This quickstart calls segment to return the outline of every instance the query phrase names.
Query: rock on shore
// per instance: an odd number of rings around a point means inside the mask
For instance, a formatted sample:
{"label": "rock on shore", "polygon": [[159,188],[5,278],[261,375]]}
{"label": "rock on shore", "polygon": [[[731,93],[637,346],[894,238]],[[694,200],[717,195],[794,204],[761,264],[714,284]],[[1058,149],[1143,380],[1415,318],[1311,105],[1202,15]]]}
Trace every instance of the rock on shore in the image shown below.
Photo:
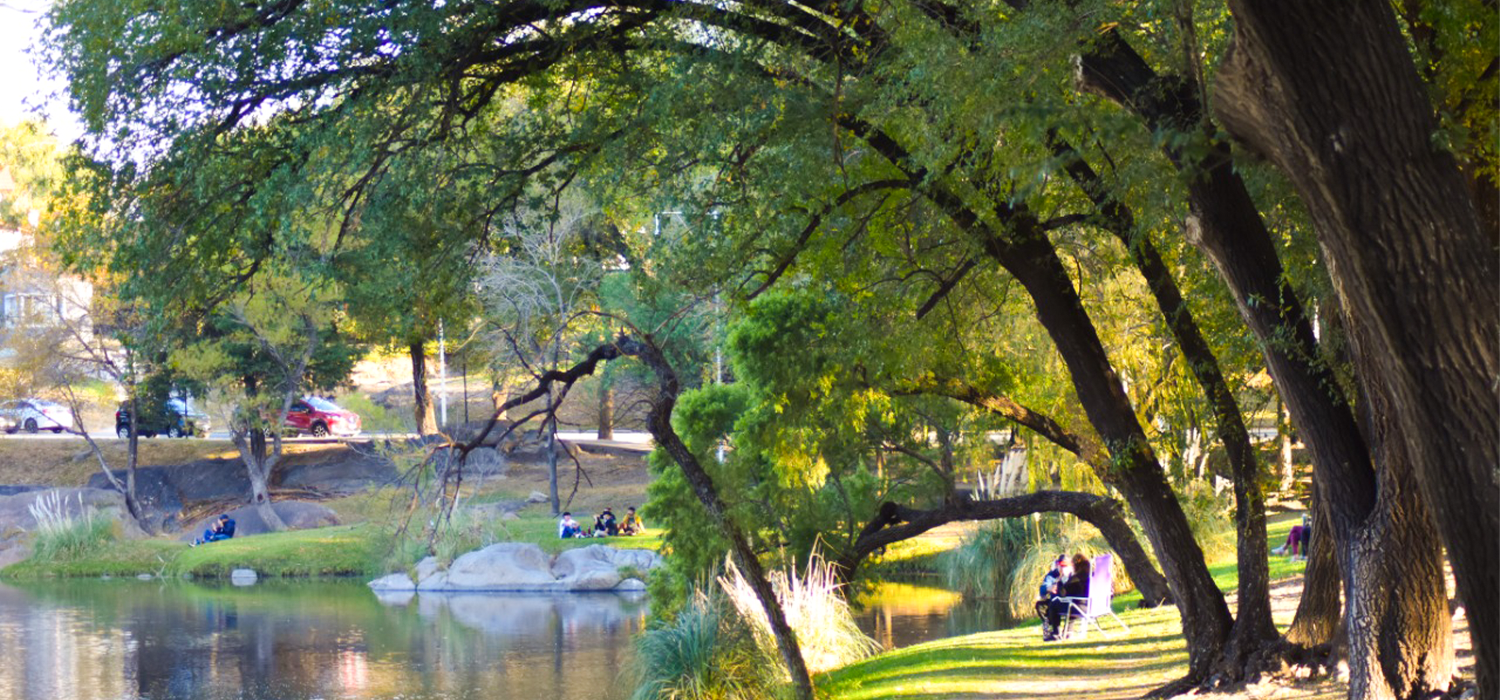
{"label": "rock on shore", "polygon": [[409,591],[456,591],[535,592],[539,593],[638,590],[640,581],[622,576],[621,569],[632,569],[643,573],[659,565],[661,560],[654,551],[639,549],[617,549],[602,545],[595,545],[569,550],[555,556],[549,555],[534,543],[500,543],[460,556],[445,570],[440,569],[431,556],[416,565],[416,582],[406,573],[392,574],[370,582],[369,586],[378,593]]}

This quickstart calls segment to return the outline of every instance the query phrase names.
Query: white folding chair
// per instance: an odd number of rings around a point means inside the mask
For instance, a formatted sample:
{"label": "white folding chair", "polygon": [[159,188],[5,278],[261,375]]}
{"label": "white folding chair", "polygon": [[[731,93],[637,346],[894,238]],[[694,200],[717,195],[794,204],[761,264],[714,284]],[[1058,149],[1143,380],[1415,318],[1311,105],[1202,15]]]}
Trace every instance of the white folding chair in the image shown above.
{"label": "white folding chair", "polygon": [[1082,621],[1080,637],[1086,636],[1089,625],[1092,625],[1103,634],[1109,634],[1098,623],[1098,618],[1108,615],[1128,633],[1128,627],[1113,611],[1111,605],[1113,589],[1112,555],[1106,553],[1094,558],[1089,578],[1089,593],[1087,597],[1065,597],[1060,599],[1067,602],[1069,606],[1060,635],[1064,639],[1070,636],[1075,618]]}

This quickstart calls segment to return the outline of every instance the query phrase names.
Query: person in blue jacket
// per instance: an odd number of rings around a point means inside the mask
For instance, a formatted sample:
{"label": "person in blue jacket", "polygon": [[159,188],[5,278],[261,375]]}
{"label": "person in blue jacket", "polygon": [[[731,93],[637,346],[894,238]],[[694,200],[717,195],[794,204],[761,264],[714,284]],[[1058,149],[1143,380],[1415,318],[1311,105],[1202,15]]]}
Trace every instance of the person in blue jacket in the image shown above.
{"label": "person in blue jacket", "polygon": [[192,546],[233,538],[236,526],[235,521],[226,514],[221,514],[211,527],[204,531],[203,536],[193,542]]}

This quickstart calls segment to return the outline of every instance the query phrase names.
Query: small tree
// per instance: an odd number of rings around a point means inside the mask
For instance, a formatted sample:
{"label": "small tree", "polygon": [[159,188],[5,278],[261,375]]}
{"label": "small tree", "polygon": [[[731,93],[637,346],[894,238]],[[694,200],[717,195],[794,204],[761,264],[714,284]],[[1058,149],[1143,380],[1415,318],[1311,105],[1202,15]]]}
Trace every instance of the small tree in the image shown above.
{"label": "small tree", "polygon": [[228,424],[232,440],[246,466],[251,502],[272,531],[286,527],[271,507],[269,488],[272,475],[284,454],[283,431],[287,413],[298,396],[307,389],[330,389],[346,380],[358,351],[338,334],[339,302],[331,285],[293,275],[264,275],[249,285],[249,292],[233,299],[205,323],[203,338],[174,353],[174,366],[189,376],[197,377],[213,388],[229,407]]}

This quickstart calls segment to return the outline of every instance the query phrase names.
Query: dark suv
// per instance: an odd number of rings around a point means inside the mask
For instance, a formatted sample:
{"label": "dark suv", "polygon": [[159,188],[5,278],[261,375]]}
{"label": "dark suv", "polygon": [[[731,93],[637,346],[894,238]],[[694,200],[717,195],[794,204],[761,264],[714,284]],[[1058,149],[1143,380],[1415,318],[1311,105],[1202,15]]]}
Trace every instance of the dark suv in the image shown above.
{"label": "dark suv", "polygon": [[[144,409],[137,426],[139,435],[147,438],[163,435],[170,437],[206,436],[211,427],[209,417],[203,413],[189,410],[181,399],[170,399],[160,406],[160,410]],[[115,414],[117,435],[122,439],[128,439],[130,426],[130,404],[126,402],[121,404]]]}

